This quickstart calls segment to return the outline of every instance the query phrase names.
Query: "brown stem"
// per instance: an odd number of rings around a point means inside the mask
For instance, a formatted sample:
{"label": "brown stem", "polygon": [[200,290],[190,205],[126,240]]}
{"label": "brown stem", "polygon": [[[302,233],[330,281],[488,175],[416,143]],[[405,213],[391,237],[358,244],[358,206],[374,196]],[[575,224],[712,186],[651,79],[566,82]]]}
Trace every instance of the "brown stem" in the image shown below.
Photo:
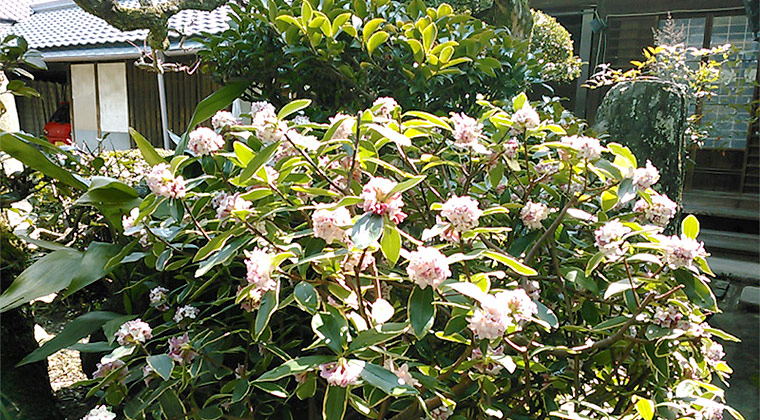
{"label": "brown stem", "polygon": [[181,200],[184,207],[194,224],[196,226],[207,241],[211,241],[211,238],[209,236],[201,226],[198,221],[193,214],[191,210],[187,204],[184,200]]}

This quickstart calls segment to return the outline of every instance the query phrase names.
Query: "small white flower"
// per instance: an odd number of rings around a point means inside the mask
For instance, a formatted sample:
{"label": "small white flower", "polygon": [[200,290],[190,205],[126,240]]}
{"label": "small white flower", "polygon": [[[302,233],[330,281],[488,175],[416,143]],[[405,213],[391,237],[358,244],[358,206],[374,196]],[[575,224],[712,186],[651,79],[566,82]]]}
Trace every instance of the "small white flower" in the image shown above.
{"label": "small white flower", "polygon": [[405,385],[413,387],[420,385],[419,381],[414,378],[409,371],[409,367],[407,363],[405,363],[397,368],[390,358],[385,360],[384,367],[389,370],[397,376],[399,385]]}
{"label": "small white flower", "polygon": [[680,326],[680,324],[683,318],[683,314],[676,307],[672,305],[668,305],[665,307],[658,307],[652,319],[655,324],[661,327],[669,329],[674,329]]}
{"label": "small white flower", "polygon": [[391,195],[390,192],[398,184],[394,181],[380,177],[373,177],[363,188],[360,198],[364,200],[362,204],[364,211],[371,212],[380,215],[388,214],[391,220],[396,224],[400,223],[408,216],[400,209],[405,205],[401,193],[397,192]]}
{"label": "small white flower", "polygon": [[674,269],[681,267],[689,268],[693,266],[693,262],[695,258],[704,258],[708,256],[707,252],[704,249],[703,243],[699,242],[684,235],[680,237],[674,235],[669,237],[661,236],[659,238],[664,251],[665,263]]}
{"label": "small white flower", "polygon": [[382,298],[378,298],[371,306],[371,317],[373,321],[377,324],[382,324],[386,322],[392,318],[395,311],[392,305],[386,300]]}
{"label": "small white flower", "polygon": [[540,118],[537,112],[534,110],[530,104],[526,102],[521,109],[517,110],[512,116],[512,122],[519,128],[523,131],[527,129],[535,128],[539,126],[541,122]]}
{"label": "small white flower", "polygon": [[605,149],[600,143],[598,139],[591,137],[574,135],[572,136],[565,136],[561,138],[562,143],[567,144],[576,151],[576,156],[580,159],[587,159],[590,161],[594,161],[600,158],[602,153]]}
{"label": "small white flower", "polygon": [[334,210],[330,210],[323,208],[316,210],[312,215],[312,220],[314,236],[322,239],[329,244],[336,241],[340,242],[344,240],[346,236],[346,232],[343,227],[351,224],[351,216],[348,210],[344,207],[340,207]]}
{"label": "small white flower", "polygon": [[130,345],[137,343],[143,343],[152,338],[152,329],[147,323],[138,318],[134,320],[128,321],[121,325],[115,335],[118,343],[123,346]]}
{"label": "small white flower", "polygon": [[262,292],[262,293],[276,288],[276,282],[271,278],[272,266],[272,255],[261,249],[255,249],[252,251],[245,251],[246,259],[244,260],[247,270],[246,278],[249,284],[255,284]]}
{"label": "small white flower", "polygon": [[320,372],[320,376],[326,380],[328,384],[332,386],[347,387],[351,385],[355,385],[358,381],[363,368],[359,363],[349,363],[342,358],[339,362],[333,362],[325,364],[319,366]]}
{"label": "small white flower", "polygon": [[453,196],[442,205],[441,216],[445,217],[452,225],[456,231],[462,233],[470,230],[478,226],[478,218],[482,215],[483,211],[478,208],[478,202],[470,197],[461,197]]}
{"label": "small white flower", "polygon": [[491,340],[502,337],[506,330],[513,326],[519,329],[524,321],[529,320],[538,310],[536,303],[532,301],[524,290],[518,289],[500,292],[495,295],[488,295],[480,301],[480,308],[476,309],[472,317],[468,319],[470,328],[478,338]]}
{"label": "small white flower", "polygon": [[114,420],[117,415],[110,411],[110,409],[104,405],[98,405],[87,413],[81,420]]}
{"label": "small white flower", "polygon": [[545,204],[528,201],[521,210],[520,215],[524,225],[531,230],[537,229],[542,226],[541,222],[547,218],[551,211]]}
{"label": "small white flower", "polygon": [[149,188],[156,195],[174,199],[185,197],[185,182],[182,176],[174,177],[170,170],[169,165],[165,163],[161,163],[152,167],[150,171],[146,176],[146,181]]}
{"label": "small white flower", "polygon": [[349,139],[353,133],[354,121],[353,117],[342,113],[338,113],[334,116],[329,118],[329,122],[331,126],[338,121],[343,120],[343,121],[339,126],[333,133],[332,139]]}
{"label": "small white flower", "polygon": [[199,312],[197,308],[190,305],[187,305],[182,307],[178,308],[173,318],[173,319],[177,324],[187,318],[194,319],[196,318]]}
{"label": "small white flower", "polygon": [[615,219],[607,222],[594,232],[596,245],[598,249],[611,259],[615,259],[621,255],[623,251],[620,246],[623,236],[631,232],[631,229],[621,223],[619,220]]}
{"label": "small white flower", "polygon": [[234,116],[231,112],[223,110],[219,110],[212,118],[212,125],[216,130],[220,130],[232,127],[240,124],[240,120]]}
{"label": "small white flower", "polygon": [[650,205],[646,200],[641,199],[636,202],[633,209],[636,212],[643,213],[645,219],[654,224],[660,226],[666,226],[677,213],[677,204],[671,200],[664,194],[653,193],[650,198],[652,203]]}
{"label": "small white flower", "polygon": [[633,171],[633,178],[632,182],[637,188],[643,191],[649,188],[658,182],[660,176],[659,172],[656,167],[652,165],[651,161],[647,160],[646,166],[642,168],[638,168]]}
{"label": "small white flower", "polygon": [[223,219],[229,216],[234,212],[248,210],[253,206],[251,202],[242,198],[239,193],[232,194],[228,194],[224,192],[218,192],[215,196],[211,203],[217,210],[217,219]]}
{"label": "small white flower", "polygon": [[390,118],[393,111],[398,105],[394,98],[388,97],[381,97],[373,102],[373,108],[378,107],[376,111],[377,115],[381,116],[385,118]]}
{"label": "small white flower", "polygon": [[[343,271],[350,276],[354,276],[356,268],[361,260],[360,272],[362,272],[371,266],[375,264],[376,260],[370,251],[365,253],[361,252],[353,252],[346,256],[342,264]],[[362,254],[364,255],[362,260]]]}
{"label": "small white flower", "polygon": [[189,136],[188,147],[196,156],[208,155],[223,148],[225,144],[224,138],[213,130],[206,127],[198,127],[198,128],[190,132]]}
{"label": "small white flower", "polygon": [[479,123],[476,119],[470,117],[463,113],[453,113],[450,119],[454,127],[453,134],[456,146],[464,148],[469,148],[478,153],[482,153],[486,154],[491,153],[479,141],[482,134],[483,125]]}
{"label": "small white flower", "polygon": [[409,256],[409,264],[406,271],[412,281],[414,281],[420,288],[425,289],[428,285],[436,289],[442,283],[452,275],[445,255],[435,248],[429,247],[419,247],[417,251],[411,252]]}
{"label": "small white flower", "polygon": [[720,363],[725,355],[722,345],[716,342],[710,340],[709,344],[702,346],[702,353],[705,359],[710,366],[715,366]]}
{"label": "small white flower", "polygon": [[135,226],[135,221],[139,215],[140,211],[138,207],[134,207],[130,212],[128,216],[126,215],[122,217],[122,226],[126,236],[130,236],[135,234],[134,230]]}
{"label": "small white flower", "polygon": [[151,306],[156,307],[160,310],[165,310],[165,309],[167,299],[167,295],[166,295],[169,290],[163,287],[159,286],[152,289],[149,293],[149,301]]}

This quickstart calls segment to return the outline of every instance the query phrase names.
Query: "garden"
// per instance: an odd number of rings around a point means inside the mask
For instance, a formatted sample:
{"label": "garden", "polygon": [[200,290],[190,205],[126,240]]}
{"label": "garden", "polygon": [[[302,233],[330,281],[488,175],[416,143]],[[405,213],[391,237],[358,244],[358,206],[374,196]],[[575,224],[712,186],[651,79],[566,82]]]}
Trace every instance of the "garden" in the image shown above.
{"label": "garden", "polygon": [[[582,71],[568,32],[553,18],[518,1],[506,1],[511,10],[420,0],[230,1],[229,30],[199,38],[201,69],[223,87],[200,102],[171,150],[160,149],[132,128],[133,150],[92,152],[23,133],[0,132],[3,158],[21,161],[23,170],[2,174],[2,275],[3,354],[22,353],[12,365],[3,360],[2,418],[36,419],[12,393],[37,393],[28,381],[47,358],[62,349],[78,350],[86,377],[71,385],[84,412],[64,415],[47,406],[48,418],[115,419],[438,419],[673,419],[713,420],[745,418],[724,399],[731,372],[721,344],[738,338],[710,325],[710,316],[720,312],[697,217],[682,212],[680,193],[686,141],[699,141],[695,120],[683,112],[680,128],[661,132],[676,143],[663,143],[650,155],[572,114],[551,91],[553,83],[575,82]],[[729,47],[699,50],[656,46],[630,71],[603,70],[586,82],[593,87],[660,83],[688,100],[709,96],[732,57]],[[45,66],[22,39],[8,37],[0,50],[5,73]],[[57,335],[42,345],[19,343],[28,320],[42,313],[62,320]],[[238,97],[251,103],[250,113],[235,116],[229,108]],[[167,35],[148,25],[151,47],[159,49]],[[702,60],[697,69],[678,67],[684,56],[696,54]],[[8,211],[25,220],[26,233],[9,227]],[[7,89],[18,95],[36,94],[17,79]],[[38,299],[56,293],[52,304]]]}

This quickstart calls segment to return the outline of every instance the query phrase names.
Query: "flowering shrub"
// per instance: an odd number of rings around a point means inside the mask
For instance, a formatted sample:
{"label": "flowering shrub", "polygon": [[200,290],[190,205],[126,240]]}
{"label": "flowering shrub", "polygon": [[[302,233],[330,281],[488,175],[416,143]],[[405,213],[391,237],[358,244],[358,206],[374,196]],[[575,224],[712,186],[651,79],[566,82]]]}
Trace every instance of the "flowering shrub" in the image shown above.
{"label": "flowering shrub", "polygon": [[[123,211],[116,255],[102,261],[102,271],[122,287],[126,315],[100,313],[108,341],[93,344],[109,348],[89,391],[127,418],[270,418],[380,419],[567,418],[666,418],[719,419],[725,412],[738,419],[713,379],[725,380],[730,373],[717,339],[736,339],[705,322],[717,310],[696,218],[686,217],[679,236],[663,236],[661,226],[674,216],[667,198],[656,192],[657,171],[651,164],[641,168],[627,147],[585,136],[578,123],[550,104],[537,109],[520,94],[506,110],[481,99],[479,116],[456,113],[448,117],[402,109],[387,99],[356,115],[338,114],[327,123],[303,122],[292,117],[310,103],[299,99],[278,110],[260,103],[250,125],[220,124],[202,139],[223,137],[225,146],[181,149],[167,162],[145,143],[140,146],[152,168],[145,173],[150,192],[138,197],[135,209]],[[130,193],[130,186],[115,180],[91,184],[89,191]],[[99,406],[89,418],[111,418]]]}
{"label": "flowering shrub", "polygon": [[542,67],[541,74],[547,80],[552,80],[568,82],[580,77],[582,60],[574,55],[573,44],[570,33],[553,17],[537,10],[531,10],[533,21],[531,40],[531,48]]}

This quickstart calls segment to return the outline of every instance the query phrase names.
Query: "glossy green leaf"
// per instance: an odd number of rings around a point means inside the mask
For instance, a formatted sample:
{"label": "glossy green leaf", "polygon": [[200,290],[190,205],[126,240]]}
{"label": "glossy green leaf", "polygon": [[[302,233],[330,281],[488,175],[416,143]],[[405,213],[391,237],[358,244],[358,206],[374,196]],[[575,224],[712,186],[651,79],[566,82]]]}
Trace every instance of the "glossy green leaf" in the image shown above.
{"label": "glossy green leaf", "polygon": [[[286,118],[292,114],[307,107],[313,102],[309,99],[299,99],[290,102],[280,109],[276,117],[281,120]],[[307,4],[309,2],[305,0],[303,4]]]}
{"label": "glossy green leaf", "polygon": [[252,159],[250,161],[246,167],[241,173],[239,177],[240,182],[244,184],[248,182],[251,177],[263,166],[268,162],[277,150],[279,146],[279,142],[275,142],[267,146],[263,149]]}
{"label": "glossy green leaf", "polygon": [[313,315],[317,312],[319,302],[319,298],[315,288],[310,284],[304,281],[298,283],[294,289],[294,297],[299,306],[305,311]]}
{"label": "glossy green leaf", "polygon": [[635,404],[636,409],[639,415],[645,420],[652,420],[654,415],[655,410],[655,406],[654,402],[648,399],[642,398],[638,398]]}
{"label": "glossy green leaf", "polygon": [[372,346],[386,342],[404,333],[408,327],[408,323],[386,323],[361,332],[352,340],[349,346],[349,352],[353,352]]}
{"label": "glossy green leaf", "polygon": [[414,334],[418,339],[422,339],[429,331],[432,328],[436,313],[436,309],[433,304],[434,298],[434,291],[432,287],[422,289],[418,286],[415,286],[409,298],[408,309],[408,314],[411,326]]}
{"label": "glossy green leaf", "polygon": [[129,126],[129,133],[132,138],[140,151],[144,159],[151,166],[166,162],[158,153],[152,145],[146,138],[133,128]]}
{"label": "glossy green leaf", "polygon": [[335,386],[328,386],[325,394],[322,412],[323,420],[342,420],[346,412],[348,397],[348,389],[343,387]]}
{"label": "glossy green leaf", "polygon": [[278,290],[270,290],[265,293],[258,308],[254,324],[253,336],[256,341],[259,338],[266,327],[271,317],[277,309],[279,302],[279,297]]}
{"label": "glossy green leaf", "polygon": [[5,133],[0,136],[0,149],[14,158],[20,161],[25,165],[61,182],[80,190],[86,190],[88,185],[57,164],[48,159],[43,153],[16,134]]}
{"label": "glossy green leaf", "polygon": [[147,356],[146,361],[153,369],[159,376],[165,380],[169,380],[175,363],[173,359],[167,354],[160,354],[160,355]]}
{"label": "glossy green leaf", "polygon": [[328,306],[329,313],[319,312],[312,317],[311,326],[316,335],[334,352],[339,355],[343,353],[343,348],[347,341],[348,327],[347,321],[343,317],[338,311],[330,306]]}
{"label": "glossy green leaf", "polygon": [[376,48],[377,48],[383,43],[389,39],[389,34],[384,31],[379,31],[372,34],[367,43],[367,49],[370,55],[372,54]]}
{"label": "glossy green leaf", "polygon": [[689,215],[683,219],[682,224],[682,233],[689,238],[696,239],[699,233],[700,229],[700,224],[697,218],[693,215]]}
{"label": "glossy green leaf", "polygon": [[538,274],[537,271],[532,268],[527,266],[510,256],[506,254],[501,253],[490,250],[486,250],[481,254],[484,256],[507,265],[511,269],[517,273],[522,275],[529,276],[533,276]]}
{"label": "glossy green leaf", "polygon": [[0,297],[0,313],[17,307],[27,303],[34,299],[57,292],[69,286],[73,278],[77,275],[82,258],[82,253],[76,250],[67,249],[55,251],[41,258],[21,273],[3,293]]}
{"label": "glossy green leaf", "polygon": [[110,270],[106,267],[111,258],[117,255],[121,249],[119,245],[97,242],[92,242],[82,256],[77,272],[67,289],[65,295],[66,297],[103,278]]}
{"label": "glossy green leaf", "polygon": [[390,262],[392,266],[396,263],[400,255],[401,243],[401,237],[396,226],[390,226],[390,224],[385,226],[383,235],[380,243],[382,252],[386,259]]}
{"label": "glossy green leaf", "polygon": [[[364,364],[361,374],[362,379],[369,384],[380,389],[390,395],[398,396],[415,394],[416,390],[412,387],[405,385],[400,385],[398,377],[391,371],[383,367],[369,363],[364,363]],[[351,361],[348,363],[355,363],[359,361]]]}
{"label": "glossy green leaf", "polygon": [[55,335],[55,337],[48,341],[21,360],[16,367],[46,359],[47,357],[60,350],[76,344],[80,340],[88,336],[109,321],[119,317],[122,315],[112,312],[94,311],[83,314],[67,324],[62,331]]}
{"label": "glossy green leaf", "polygon": [[691,302],[700,307],[712,311],[718,311],[717,301],[712,291],[709,286],[704,280],[685,269],[678,269],[673,272],[673,274],[678,283],[684,285],[683,290]]}
{"label": "glossy green leaf", "polygon": [[285,377],[305,372],[305,371],[317,368],[319,365],[328,363],[336,360],[335,356],[317,355],[315,356],[305,356],[285,362],[279,366],[265,373],[255,380],[256,382],[269,381],[276,381]]}
{"label": "glossy green leaf", "polygon": [[355,224],[352,229],[351,239],[354,245],[358,249],[364,249],[376,243],[382,234],[383,232],[383,217],[370,212],[366,212],[360,217]]}

